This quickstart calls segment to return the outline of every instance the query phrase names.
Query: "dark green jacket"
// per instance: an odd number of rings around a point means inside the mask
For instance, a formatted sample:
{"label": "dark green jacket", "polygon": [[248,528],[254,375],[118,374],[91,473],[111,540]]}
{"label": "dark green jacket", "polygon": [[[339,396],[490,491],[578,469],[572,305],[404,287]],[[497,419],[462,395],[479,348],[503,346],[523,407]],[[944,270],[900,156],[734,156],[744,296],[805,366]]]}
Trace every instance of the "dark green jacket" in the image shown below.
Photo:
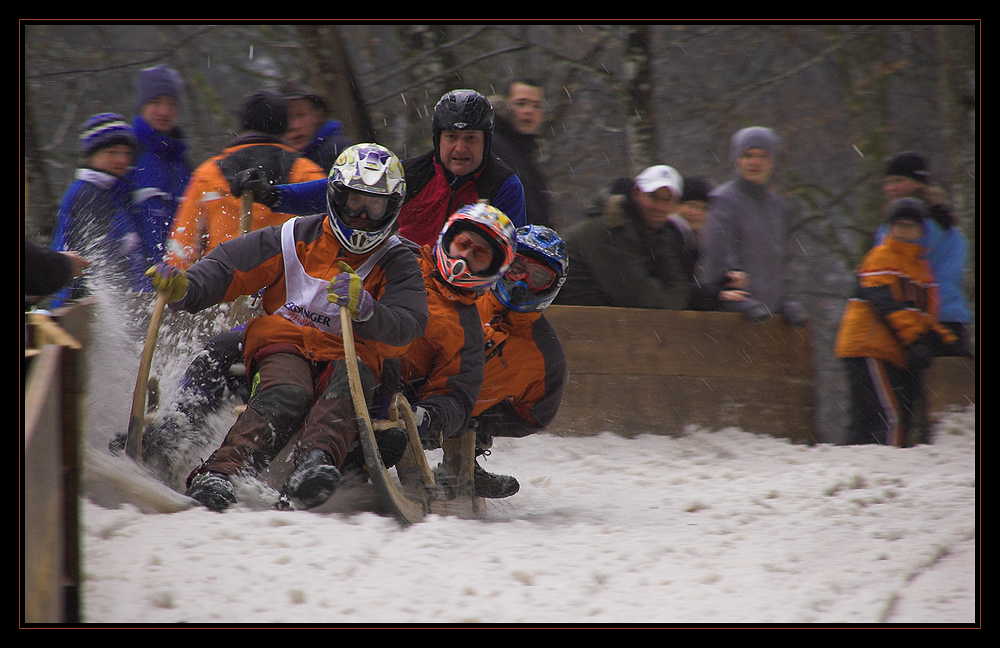
{"label": "dark green jacket", "polygon": [[571,262],[571,269],[555,303],[570,305],[646,308],[681,310],[688,308],[690,293],[690,283],[684,268],[682,243],[676,231],[668,226],[652,232],[641,223],[635,204],[628,195],[612,195],[605,203],[603,209],[568,228],[563,236]]}

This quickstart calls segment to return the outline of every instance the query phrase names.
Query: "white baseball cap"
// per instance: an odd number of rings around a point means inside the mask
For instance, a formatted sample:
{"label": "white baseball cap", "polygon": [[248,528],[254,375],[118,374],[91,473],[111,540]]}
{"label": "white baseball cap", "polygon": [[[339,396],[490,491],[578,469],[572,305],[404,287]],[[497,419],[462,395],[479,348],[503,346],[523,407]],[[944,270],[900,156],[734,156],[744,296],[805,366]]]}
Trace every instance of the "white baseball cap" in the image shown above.
{"label": "white baseball cap", "polygon": [[679,198],[683,192],[683,177],[672,167],[664,165],[657,165],[648,168],[641,172],[635,179],[636,186],[645,193],[650,193],[654,192],[658,189],[665,187],[671,190],[671,193]]}

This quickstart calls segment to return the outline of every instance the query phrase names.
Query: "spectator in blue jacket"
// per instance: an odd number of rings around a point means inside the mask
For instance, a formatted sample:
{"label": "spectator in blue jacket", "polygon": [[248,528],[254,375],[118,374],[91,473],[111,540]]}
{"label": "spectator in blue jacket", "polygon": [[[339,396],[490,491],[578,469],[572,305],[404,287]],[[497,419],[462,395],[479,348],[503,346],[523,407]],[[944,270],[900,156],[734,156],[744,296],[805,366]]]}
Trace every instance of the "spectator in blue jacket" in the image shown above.
{"label": "spectator in blue jacket", "polygon": [[175,214],[191,175],[191,168],[186,158],[187,145],[178,123],[183,93],[183,82],[177,71],[162,65],[142,70],[137,80],[137,112],[132,123],[137,145],[136,158],[127,178],[135,187],[134,201],[138,212],[137,229],[149,267],[162,259]]}
{"label": "spectator in blue jacket", "polygon": [[[929,217],[925,219],[920,245],[926,250],[924,256],[938,285],[939,299],[938,320],[953,331],[959,337],[960,345],[951,348],[971,350],[968,327],[972,320],[972,313],[964,291],[964,273],[968,260],[969,244],[956,222],[955,215],[947,201],[944,190],[932,183],[926,157],[911,150],[895,154],[886,164],[882,187],[887,200],[891,202],[907,197],[920,199],[928,205]],[[887,235],[887,228],[884,224],[876,233],[875,245],[882,243]]]}
{"label": "spectator in blue jacket", "polygon": [[91,291],[93,281],[115,290],[153,290],[144,274],[149,265],[137,229],[138,214],[133,199],[133,186],[125,177],[133,161],[136,145],[135,133],[123,116],[113,113],[103,113],[92,116],[84,123],[79,140],[82,161],[60,203],[51,246],[53,250],[77,252],[92,262],[90,271],[56,296],[54,306],[69,298],[80,298]]}

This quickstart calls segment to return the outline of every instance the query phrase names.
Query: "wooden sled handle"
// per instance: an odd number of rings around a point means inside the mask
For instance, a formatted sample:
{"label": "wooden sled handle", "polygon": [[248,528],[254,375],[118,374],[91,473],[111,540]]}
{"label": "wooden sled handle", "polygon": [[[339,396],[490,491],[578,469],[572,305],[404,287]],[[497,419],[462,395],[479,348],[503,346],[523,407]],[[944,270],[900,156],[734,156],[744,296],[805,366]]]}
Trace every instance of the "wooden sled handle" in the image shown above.
{"label": "wooden sled handle", "polygon": [[434,476],[427,463],[409,405],[400,394],[395,405],[404,411],[398,411],[396,417],[405,420],[409,440],[407,452],[396,467],[397,473],[414,477],[411,488],[400,488],[389,476],[379,457],[379,452],[373,432],[374,427],[364,396],[353,332],[353,323],[346,308],[340,310],[345,357],[353,404],[361,427],[367,428],[359,433],[359,441],[364,449],[369,467],[368,475],[383,505],[405,524],[420,522],[430,511],[445,514],[481,514],[484,510],[482,500],[475,496],[472,482],[475,445],[475,434],[467,431],[461,441],[462,477],[460,486],[464,496],[451,500],[433,498],[429,490],[434,486]]}
{"label": "wooden sled handle", "polygon": [[343,341],[345,354],[345,362],[347,369],[352,399],[357,416],[365,421],[370,429],[374,429],[367,406],[361,381],[353,330],[353,323],[348,309],[341,306],[339,310],[341,321],[341,333]]}
{"label": "wooden sled handle", "polygon": [[142,464],[142,437],[146,414],[146,394],[153,355],[165,305],[167,301],[167,294],[163,292],[158,292],[145,342],[139,370],[133,395],[132,406],[125,446],[125,454]]}
{"label": "wooden sled handle", "polygon": [[240,197],[240,213],[241,217],[240,224],[240,235],[250,232],[252,228],[253,210],[253,194],[249,191],[244,191]]}
{"label": "wooden sled handle", "polygon": [[[232,303],[230,309],[229,322],[230,328],[234,328],[240,324],[249,320],[252,316],[250,304],[250,297],[244,296],[235,299]],[[249,233],[252,229],[253,213],[253,194],[249,191],[245,191],[239,196],[240,210],[240,225],[239,236]]]}

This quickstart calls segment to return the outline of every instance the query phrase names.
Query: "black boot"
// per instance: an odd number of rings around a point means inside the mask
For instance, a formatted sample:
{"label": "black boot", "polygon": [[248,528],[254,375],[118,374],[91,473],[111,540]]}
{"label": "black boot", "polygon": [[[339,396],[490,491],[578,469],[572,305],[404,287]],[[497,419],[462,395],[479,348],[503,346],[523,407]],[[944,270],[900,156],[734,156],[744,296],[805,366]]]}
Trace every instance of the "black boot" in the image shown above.
{"label": "black boot", "polygon": [[512,476],[490,473],[481,467],[477,461],[474,466],[474,472],[473,477],[476,496],[477,495],[484,498],[496,499],[509,497],[515,494],[519,491],[519,483],[517,479]]}
{"label": "black boot", "polygon": [[493,437],[476,428],[476,460],[473,470],[473,481],[476,494],[484,498],[497,499],[509,497],[519,492],[519,481],[512,476],[489,473],[479,465],[478,457],[485,457],[490,455],[493,442]]}
{"label": "black boot", "polygon": [[[444,448],[444,456],[442,462],[434,471],[435,481],[442,489],[446,499],[452,499],[463,494],[474,494],[479,497],[493,499],[509,497],[517,493],[519,489],[519,482],[512,476],[489,473],[480,466],[477,458],[473,464],[472,484],[463,486],[460,476],[464,462],[462,454],[461,441],[457,439],[445,439],[442,444]],[[478,436],[475,452],[477,457],[490,454],[490,448],[493,438]]]}
{"label": "black boot", "polygon": [[221,512],[236,502],[235,487],[225,474],[213,472],[205,472],[197,475],[192,479],[185,494],[194,499],[213,511]]}
{"label": "black boot", "polygon": [[297,461],[282,490],[283,493],[296,500],[306,509],[314,508],[324,503],[329,499],[340,483],[341,479],[341,473],[335,465],[332,457],[325,451],[318,449],[312,449]]}

